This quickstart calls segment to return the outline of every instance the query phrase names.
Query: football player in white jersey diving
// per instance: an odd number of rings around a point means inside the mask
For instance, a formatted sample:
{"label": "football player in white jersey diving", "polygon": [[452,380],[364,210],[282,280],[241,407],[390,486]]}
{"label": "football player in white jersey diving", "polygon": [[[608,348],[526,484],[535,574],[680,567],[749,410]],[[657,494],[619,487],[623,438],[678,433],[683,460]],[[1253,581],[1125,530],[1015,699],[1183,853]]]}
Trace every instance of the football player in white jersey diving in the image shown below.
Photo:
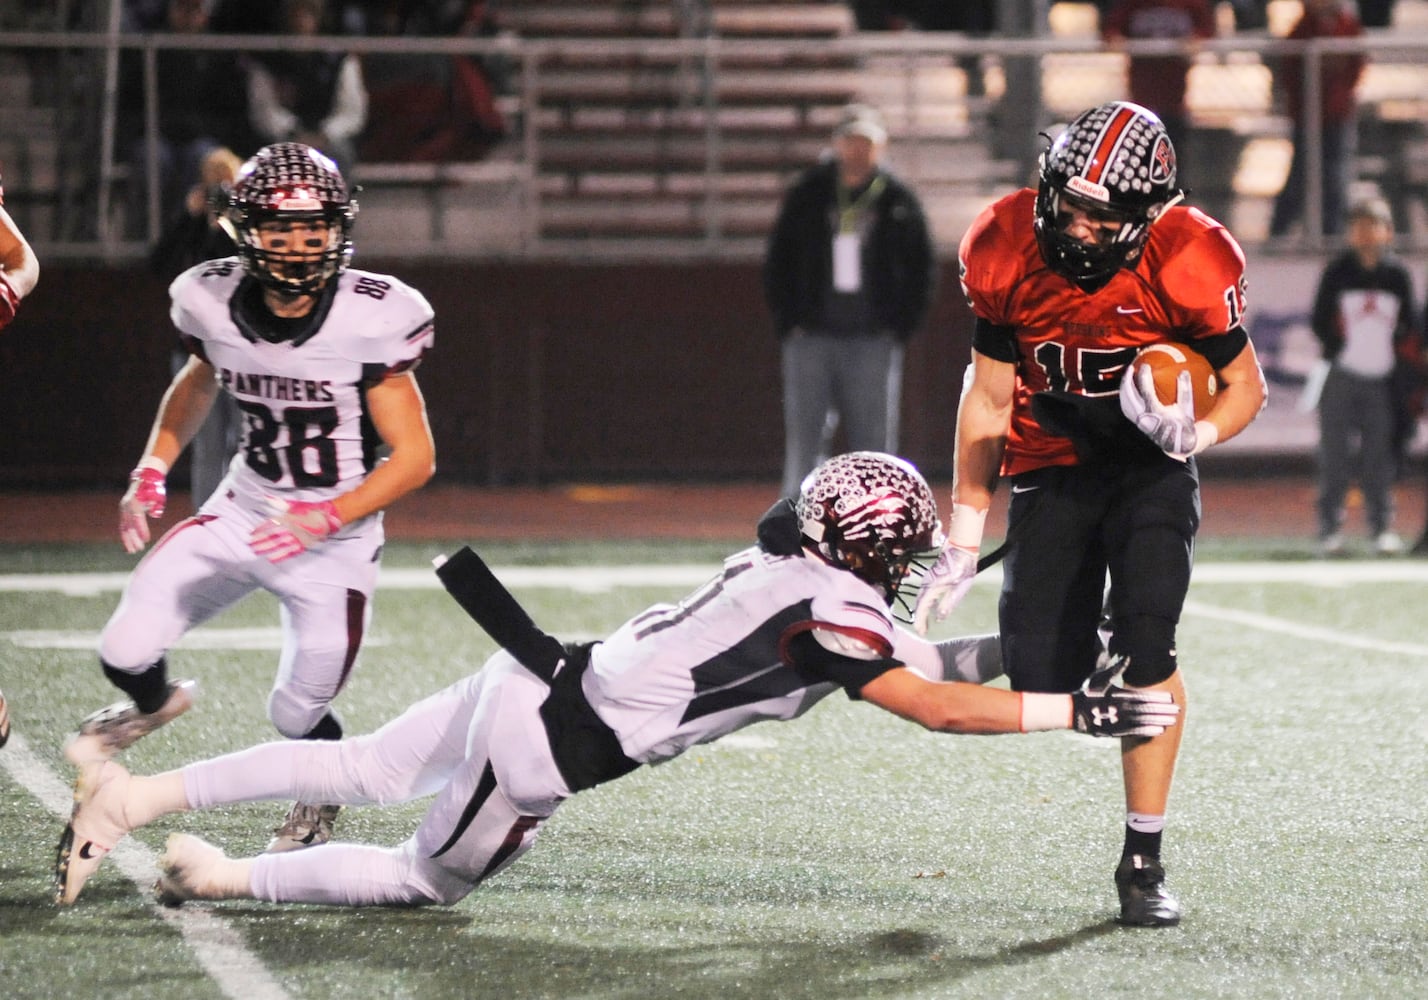
{"label": "football player in white jersey diving", "polygon": [[83,763],[65,843],[82,846],[56,865],[57,900],[67,905],[124,835],[166,814],[241,802],[295,797],[357,806],[436,796],[412,837],[393,848],[332,841],[308,850],[235,860],[196,836],[175,833],[168,840],[156,889],[162,902],[237,898],[359,906],[453,904],[527,851],[558,806],[574,794],[762,720],[791,720],[837,690],[937,731],[986,734],[1071,729],[1102,737],[1151,737],[1178,723],[1179,708],[1166,691],[1126,689],[1117,683],[1125,663],[1109,661],[1073,694],[1018,693],[980,683],[1001,673],[996,636],[929,641],[893,624],[894,607],[906,622],[923,573],[944,542],[932,492],[917,469],[890,454],[857,452],[833,457],[810,473],[795,504],[782,499],[760,520],[757,544],[726,558],[721,572],[678,604],[656,605],[629,620],[602,642],[566,646],[540,630],[470,548],[462,548],[436,570],[449,592],[501,647],[479,671],[414,705],[372,734],[332,742],[278,741],[153,776],[133,775],[111,759]]}
{"label": "football player in white jersey diving", "polygon": [[[166,476],[222,391],[233,396],[242,415],[241,443],[224,481],[196,514],[173,527],[136,566],[97,646],[104,676],[128,698],[85,719],[66,751],[75,764],[105,759],[192,707],[196,685],[168,678],[166,653],[184,634],[261,588],[281,602],[282,649],[266,712],[279,733],[293,740],[336,741],[344,732],[331,704],[347,682],[369,622],[383,541],[382,509],[426,483],[434,472],[434,445],[414,370],[433,343],[433,310],[422,295],[394,277],[349,268],[356,204],[333,160],[300,142],[265,146],[240,168],[222,221],[237,245],[237,256],[204,262],[181,274],[171,285],[171,318],[190,356],[163,397],[143,452],[120,504],[119,534],[127,552],[139,553],[150,540],[149,520],[164,513]],[[268,849],[290,851],[328,839],[338,803],[310,796],[295,804]]]}

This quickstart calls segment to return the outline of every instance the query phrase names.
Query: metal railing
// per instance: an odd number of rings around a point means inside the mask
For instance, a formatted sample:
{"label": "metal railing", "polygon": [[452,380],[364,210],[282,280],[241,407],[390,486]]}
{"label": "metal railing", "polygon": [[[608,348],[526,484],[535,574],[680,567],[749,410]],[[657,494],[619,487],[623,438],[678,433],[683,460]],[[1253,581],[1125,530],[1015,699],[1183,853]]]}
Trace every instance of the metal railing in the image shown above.
{"label": "metal railing", "polygon": [[[26,66],[28,108],[11,106],[0,126],[0,153],[12,212],[45,257],[121,261],[141,258],[162,226],[157,168],[159,52],[178,48],[232,52],[352,52],[368,61],[412,56],[498,58],[516,68],[504,104],[513,123],[512,136],[482,164],[431,164],[387,171],[366,196],[379,208],[385,184],[444,191],[500,184],[515,190],[499,207],[507,223],[497,241],[463,241],[435,226],[430,237],[389,244],[382,228],[362,230],[364,252],[454,256],[620,253],[741,255],[757,252],[756,236],[732,223],[738,202],[722,182],[739,169],[728,114],[750,98],[733,96],[739,83],[763,80],[776,92],[780,66],[846,65],[829,76],[890,112],[893,157],[899,171],[948,213],[941,241],[954,246],[967,211],[1030,178],[1040,144],[1036,133],[1101,100],[1125,96],[1126,56],[1181,54],[1175,42],[1135,42],[1110,51],[1094,39],[972,39],[946,34],[861,34],[825,40],[739,40],[716,37],[622,40],[128,35],[112,32],[11,32],[0,38],[0,69]],[[1294,43],[1263,37],[1220,38],[1196,46],[1191,81],[1192,141],[1185,184],[1208,197],[1243,242],[1274,252],[1286,245],[1266,239],[1267,210],[1287,163],[1290,131],[1275,67],[1284,56],[1303,55],[1308,107],[1319,107],[1319,65],[1330,56],[1363,51],[1371,62],[1360,93],[1360,147],[1354,191],[1380,190],[1395,204],[1402,248],[1428,249],[1428,132],[1428,38],[1400,34]],[[628,107],[606,94],[610,117],[638,117],[642,79],[651,91],[671,95],[676,71],[692,82],[681,94],[685,121],[703,121],[700,188],[689,205],[700,223],[690,235],[574,240],[548,235],[559,174],[546,165],[563,128],[590,108],[578,92],[555,99],[556,83],[568,86],[576,67],[615,67],[589,79],[631,88]],[[143,83],[143,134],[149,153],[138,172],[122,157],[119,112],[120,66],[123,58],[140,59]],[[1318,251],[1336,241],[1323,232],[1321,129],[1312,115],[1305,132],[1309,165],[1303,232],[1292,248]],[[837,109],[807,94],[790,98],[802,135],[817,135]],[[786,176],[802,161],[793,155],[771,169]],[[139,219],[120,211],[121,205],[143,204]],[[657,108],[668,121],[677,117],[671,105]]]}

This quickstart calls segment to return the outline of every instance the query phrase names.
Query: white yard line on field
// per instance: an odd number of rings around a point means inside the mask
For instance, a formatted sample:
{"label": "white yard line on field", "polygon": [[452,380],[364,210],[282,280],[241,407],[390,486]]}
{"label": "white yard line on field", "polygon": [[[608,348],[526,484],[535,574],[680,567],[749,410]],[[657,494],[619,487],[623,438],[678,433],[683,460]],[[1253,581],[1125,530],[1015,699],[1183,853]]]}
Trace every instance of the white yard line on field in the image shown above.
{"label": "white yard line on field", "polygon": [[[1384,559],[1357,561],[1316,560],[1265,562],[1208,562],[1196,564],[1193,577],[1194,584],[1291,583],[1327,587],[1343,587],[1363,583],[1428,583],[1428,560]],[[700,585],[718,571],[718,563],[701,564],[674,564],[493,567],[493,572],[511,588],[558,589],[597,593],[623,587],[690,587]],[[0,575],[0,592],[51,592],[74,596],[92,596],[121,591],[128,578],[128,573],[40,573]],[[423,568],[390,568],[381,570],[377,589],[406,590],[440,589],[441,585],[432,570]],[[1002,578],[999,565],[979,575],[978,587],[996,583]]]}
{"label": "white yard line on field", "polygon": [[1218,606],[1191,599],[1184,604],[1185,615],[1203,617],[1273,633],[1286,635],[1296,639],[1309,640],[1370,651],[1422,657],[1428,656],[1428,645],[1376,639],[1346,631],[1321,627],[1290,619],[1281,618]]}
{"label": "white yard line on field", "polygon": [[[192,904],[170,909],[154,902],[150,907],[179,931],[197,961],[225,996],[238,1000],[289,1000],[289,996],[240,936],[217,912]],[[72,790],[30,750],[21,733],[14,732],[0,757],[0,764],[18,783],[61,820],[67,820],[72,806]],[[133,838],[125,838],[108,857],[141,891],[147,892],[159,876],[155,853]],[[60,827],[56,823],[55,834],[58,842]]]}

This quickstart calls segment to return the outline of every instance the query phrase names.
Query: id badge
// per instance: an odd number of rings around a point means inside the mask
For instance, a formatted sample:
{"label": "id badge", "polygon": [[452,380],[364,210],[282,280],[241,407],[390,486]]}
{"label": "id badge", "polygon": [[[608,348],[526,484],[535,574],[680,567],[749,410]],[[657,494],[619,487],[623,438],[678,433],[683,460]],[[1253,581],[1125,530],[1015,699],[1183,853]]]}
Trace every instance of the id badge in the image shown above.
{"label": "id badge", "polygon": [[857,233],[841,233],[834,236],[833,249],[833,288],[840,293],[857,293],[861,287],[861,240]]}

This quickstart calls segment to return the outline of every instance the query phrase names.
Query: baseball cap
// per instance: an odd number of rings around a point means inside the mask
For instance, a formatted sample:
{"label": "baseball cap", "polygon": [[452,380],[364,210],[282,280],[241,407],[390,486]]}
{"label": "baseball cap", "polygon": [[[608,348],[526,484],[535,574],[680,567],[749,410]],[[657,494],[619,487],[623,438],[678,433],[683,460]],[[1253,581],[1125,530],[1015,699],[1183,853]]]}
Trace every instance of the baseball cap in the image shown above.
{"label": "baseball cap", "polygon": [[1390,225],[1393,224],[1392,212],[1386,200],[1380,197],[1370,197],[1355,202],[1351,208],[1349,214],[1349,219],[1366,219]]}
{"label": "baseball cap", "polygon": [[881,114],[873,107],[863,104],[849,104],[842,111],[835,135],[860,135],[878,144],[886,142],[888,135]]}

